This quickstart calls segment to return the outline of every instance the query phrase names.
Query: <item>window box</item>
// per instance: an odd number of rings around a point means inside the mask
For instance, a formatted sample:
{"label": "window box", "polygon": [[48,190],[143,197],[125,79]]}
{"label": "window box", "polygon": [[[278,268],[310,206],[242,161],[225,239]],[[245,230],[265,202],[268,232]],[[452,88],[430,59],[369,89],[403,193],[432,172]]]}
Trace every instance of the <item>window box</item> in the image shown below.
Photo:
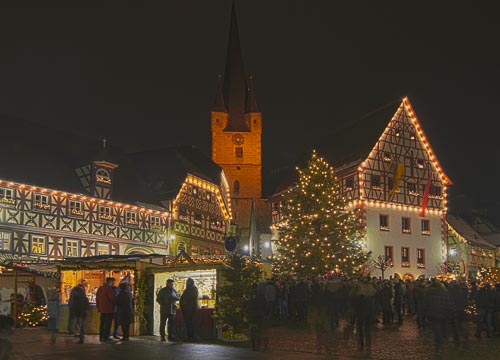
{"label": "window box", "polygon": [[16,204],[16,200],[15,199],[7,198],[0,198],[0,204],[9,205],[14,205]]}

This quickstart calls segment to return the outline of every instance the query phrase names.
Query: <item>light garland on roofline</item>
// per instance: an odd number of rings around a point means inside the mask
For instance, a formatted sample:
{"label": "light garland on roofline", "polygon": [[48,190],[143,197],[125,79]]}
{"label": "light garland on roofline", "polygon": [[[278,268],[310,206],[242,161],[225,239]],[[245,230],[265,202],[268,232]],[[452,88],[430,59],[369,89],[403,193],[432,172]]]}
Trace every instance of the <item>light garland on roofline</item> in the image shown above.
{"label": "light garland on roofline", "polygon": [[86,196],[82,194],[74,194],[56,190],[33,186],[15,182],[0,179],[0,186],[4,186],[10,188],[25,190],[26,189],[32,192],[38,192],[49,195],[62,197],[68,200],[75,200],[85,202],[94,202],[104,206],[109,206],[119,208],[129,209],[135,211],[157,215],[164,217],[169,217],[170,213],[166,211],[155,210],[128,204],[124,204],[107,200],[96,198]]}

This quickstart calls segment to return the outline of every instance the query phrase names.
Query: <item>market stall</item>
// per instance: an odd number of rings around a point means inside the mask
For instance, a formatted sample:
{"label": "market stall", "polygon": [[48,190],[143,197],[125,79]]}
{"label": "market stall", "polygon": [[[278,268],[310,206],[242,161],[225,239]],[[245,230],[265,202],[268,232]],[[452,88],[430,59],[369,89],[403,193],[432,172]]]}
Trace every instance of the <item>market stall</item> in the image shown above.
{"label": "market stall", "polygon": [[[61,333],[67,331],[67,326],[69,318],[69,313],[68,302],[71,290],[82,279],[86,280],[87,284],[86,288],[90,306],[87,316],[85,333],[90,334],[99,334],[99,315],[95,303],[97,289],[104,284],[106,277],[114,277],[116,287],[121,282],[127,282],[131,287],[132,293],[136,298],[139,294],[137,280],[139,272],[145,273],[147,268],[159,266],[163,264],[165,260],[165,256],[161,255],[102,255],[89,257],[67,259],[59,263],[60,276],[61,300],[59,311],[58,329]],[[142,311],[143,300],[136,299],[136,315],[139,317]],[[140,330],[140,325],[137,321],[130,330],[130,335],[138,335]]]}
{"label": "market stall", "polygon": [[[193,320],[196,335],[201,339],[211,339],[215,337],[215,327],[214,310],[216,302],[217,287],[219,275],[219,271],[223,264],[224,256],[207,256],[195,258],[189,257],[186,253],[182,252],[176,259],[171,262],[167,262],[165,266],[151,269],[154,274],[155,294],[166,285],[166,279],[174,279],[174,286],[180,297],[186,286],[186,280],[191,277],[198,289],[199,295],[198,303],[200,307],[195,314]],[[178,307],[176,317],[176,336],[179,338],[185,338],[185,328],[181,309]],[[154,306],[154,326],[153,333],[159,336],[160,310],[159,304],[155,301]]]}

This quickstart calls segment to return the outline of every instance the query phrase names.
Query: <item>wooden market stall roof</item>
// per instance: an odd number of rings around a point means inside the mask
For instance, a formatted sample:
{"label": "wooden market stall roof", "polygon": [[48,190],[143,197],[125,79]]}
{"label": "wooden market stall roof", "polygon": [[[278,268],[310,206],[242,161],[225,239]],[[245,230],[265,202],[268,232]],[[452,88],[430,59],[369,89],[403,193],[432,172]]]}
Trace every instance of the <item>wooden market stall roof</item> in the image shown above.
{"label": "wooden market stall roof", "polygon": [[12,254],[0,253],[0,266],[10,270],[18,270],[29,273],[33,275],[45,277],[50,278],[57,278],[58,274],[57,263],[53,260],[48,260],[40,259],[36,257],[13,255]]}

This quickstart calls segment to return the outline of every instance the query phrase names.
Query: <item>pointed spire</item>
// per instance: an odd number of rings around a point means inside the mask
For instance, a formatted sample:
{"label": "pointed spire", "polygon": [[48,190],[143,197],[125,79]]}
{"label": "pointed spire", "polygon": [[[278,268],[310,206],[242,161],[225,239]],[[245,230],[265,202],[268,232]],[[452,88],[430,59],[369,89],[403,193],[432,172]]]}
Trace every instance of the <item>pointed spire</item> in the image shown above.
{"label": "pointed spire", "polygon": [[250,76],[247,85],[246,101],[245,108],[245,113],[259,112],[259,111],[255,95],[254,85],[252,76]]}
{"label": "pointed spire", "polygon": [[223,86],[223,96],[225,105],[229,114],[229,119],[225,131],[248,131],[244,118],[246,87],[246,79],[244,71],[237,21],[235,3],[233,0],[232,7],[226,61]]}
{"label": "pointed spire", "polygon": [[222,78],[222,74],[219,74],[217,85],[216,95],[213,107],[212,106],[212,111],[221,112],[227,112],[227,110],[225,104],[222,90],[223,88]]}

